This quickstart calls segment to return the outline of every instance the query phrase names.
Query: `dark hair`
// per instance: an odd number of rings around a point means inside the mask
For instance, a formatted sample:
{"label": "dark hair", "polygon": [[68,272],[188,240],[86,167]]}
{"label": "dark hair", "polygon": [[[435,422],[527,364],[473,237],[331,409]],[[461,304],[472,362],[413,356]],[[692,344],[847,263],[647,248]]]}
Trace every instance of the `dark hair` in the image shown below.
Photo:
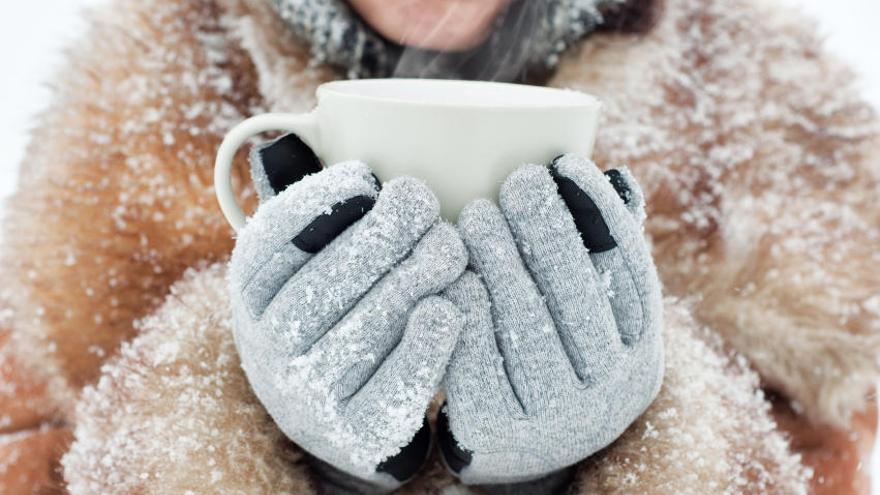
{"label": "dark hair", "polygon": [[664,0],[627,0],[627,1],[611,5],[605,5],[601,10],[605,20],[599,30],[641,34],[648,32],[656,25],[662,14],[664,6]]}

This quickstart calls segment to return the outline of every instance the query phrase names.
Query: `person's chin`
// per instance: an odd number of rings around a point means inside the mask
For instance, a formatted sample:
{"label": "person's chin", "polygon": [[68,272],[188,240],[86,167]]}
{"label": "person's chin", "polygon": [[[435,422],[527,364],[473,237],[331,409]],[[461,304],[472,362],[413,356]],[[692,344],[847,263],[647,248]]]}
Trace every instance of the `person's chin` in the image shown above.
{"label": "person's chin", "polygon": [[504,9],[511,0],[349,0],[354,8],[374,29],[387,39],[405,45],[425,49],[444,51],[465,51],[475,47],[485,40],[491,29],[494,20]]}

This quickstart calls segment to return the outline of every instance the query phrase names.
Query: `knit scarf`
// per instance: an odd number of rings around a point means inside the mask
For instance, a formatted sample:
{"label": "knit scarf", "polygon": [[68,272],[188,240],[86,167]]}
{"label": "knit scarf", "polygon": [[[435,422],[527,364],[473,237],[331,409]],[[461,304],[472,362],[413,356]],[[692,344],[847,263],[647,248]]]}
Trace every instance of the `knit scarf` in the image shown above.
{"label": "knit scarf", "polygon": [[491,34],[481,45],[467,52],[447,53],[402,46],[384,38],[367,25],[348,5],[345,0],[270,0],[295,35],[310,44],[313,63],[328,64],[342,70],[350,78],[400,77],[463,79],[507,81],[523,81],[542,76],[552,70],[558,62],[560,55],[573,44],[602,25],[604,12],[623,4],[626,0],[514,0],[496,20]]}

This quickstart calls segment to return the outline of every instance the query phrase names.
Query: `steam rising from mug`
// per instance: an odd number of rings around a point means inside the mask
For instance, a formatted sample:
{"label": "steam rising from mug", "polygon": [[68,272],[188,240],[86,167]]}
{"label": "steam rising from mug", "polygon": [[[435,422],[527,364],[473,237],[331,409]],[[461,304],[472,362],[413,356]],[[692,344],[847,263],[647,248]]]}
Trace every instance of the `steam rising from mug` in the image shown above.
{"label": "steam rising from mug", "polygon": [[[447,53],[402,46],[399,40],[387,40],[377,33],[354,13],[345,0],[271,0],[280,16],[297,36],[309,44],[314,62],[342,68],[349,78],[403,77],[503,81],[537,81],[555,67],[561,54],[573,44],[598,28],[610,17],[614,15],[634,0],[514,0],[496,19],[487,40],[473,50],[457,53]],[[452,22],[448,19],[439,19],[437,23]]]}
{"label": "steam rising from mug", "polygon": [[[408,47],[400,47],[398,60],[392,77],[423,78],[448,78],[491,81],[524,81],[541,79],[557,65],[560,55],[573,43],[594,30],[602,23],[603,15],[600,10],[609,5],[619,4],[622,0],[515,0],[497,18],[487,40],[473,50],[456,53],[447,53]],[[441,19],[440,23],[448,21]]]}
{"label": "steam rising from mug", "polygon": [[467,202],[480,197],[494,199],[501,183],[512,170],[525,163],[547,163],[561,153],[591,154],[597,130],[600,104],[593,96],[574,91],[502,83],[413,79],[376,79],[332,82],[318,87],[316,109],[308,114],[264,114],[247,119],[229,132],[218,150],[215,168],[215,188],[223,212],[236,230],[244,225],[246,217],[236,202],[231,185],[232,162],[238,148],[256,134],[269,131],[295,132],[326,165],[352,160],[364,161],[384,181],[399,176],[411,176],[424,180],[439,198],[443,217],[453,222]]}

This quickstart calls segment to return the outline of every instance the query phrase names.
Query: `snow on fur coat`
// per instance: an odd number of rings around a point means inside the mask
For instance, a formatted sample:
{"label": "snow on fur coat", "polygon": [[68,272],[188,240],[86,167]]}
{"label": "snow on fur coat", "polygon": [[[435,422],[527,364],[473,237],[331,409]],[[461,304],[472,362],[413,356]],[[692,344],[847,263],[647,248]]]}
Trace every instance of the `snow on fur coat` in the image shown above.
{"label": "snow on fur coat", "polygon": [[[748,0],[670,0],[655,27],[643,35],[606,33],[588,38],[567,53],[548,85],[577,88],[598,95],[606,105],[595,158],[603,167],[629,165],[648,194],[648,230],[666,290],[667,377],[657,401],[616,443],[582,463],[576,483],[577,493],[862,493],[868,488],[858,461],[873,437],[869,395],[877,378],[880,323],[880,209],[874,200],[880,181],[880,141],[876,116],[853,91],[850,73],[823,53],[812,26],[790,13]],[[314,493],[315,487],[302,453],[282,436],[249,390],[232,343],[223,265],[234,239],[216,205],[211,185],[213,156],[224,132],[246,116],[265,111],[303,111],[311,106],[316,85],[339,76],[328,68],[310,66],[307,48],[293,38],[264,0],[119,0],[94,16],[91,33],[71,52],[70,63],[55,83],[55,103],[43,116],[22,167],[19,191],[8,203],[2,254],[3,304],[0,321],[0,494],[54,489],[74,493]],[[464,493],[434,460],[403,493]],[[243,200],[255,204],[243,162],[235,176]]]}

